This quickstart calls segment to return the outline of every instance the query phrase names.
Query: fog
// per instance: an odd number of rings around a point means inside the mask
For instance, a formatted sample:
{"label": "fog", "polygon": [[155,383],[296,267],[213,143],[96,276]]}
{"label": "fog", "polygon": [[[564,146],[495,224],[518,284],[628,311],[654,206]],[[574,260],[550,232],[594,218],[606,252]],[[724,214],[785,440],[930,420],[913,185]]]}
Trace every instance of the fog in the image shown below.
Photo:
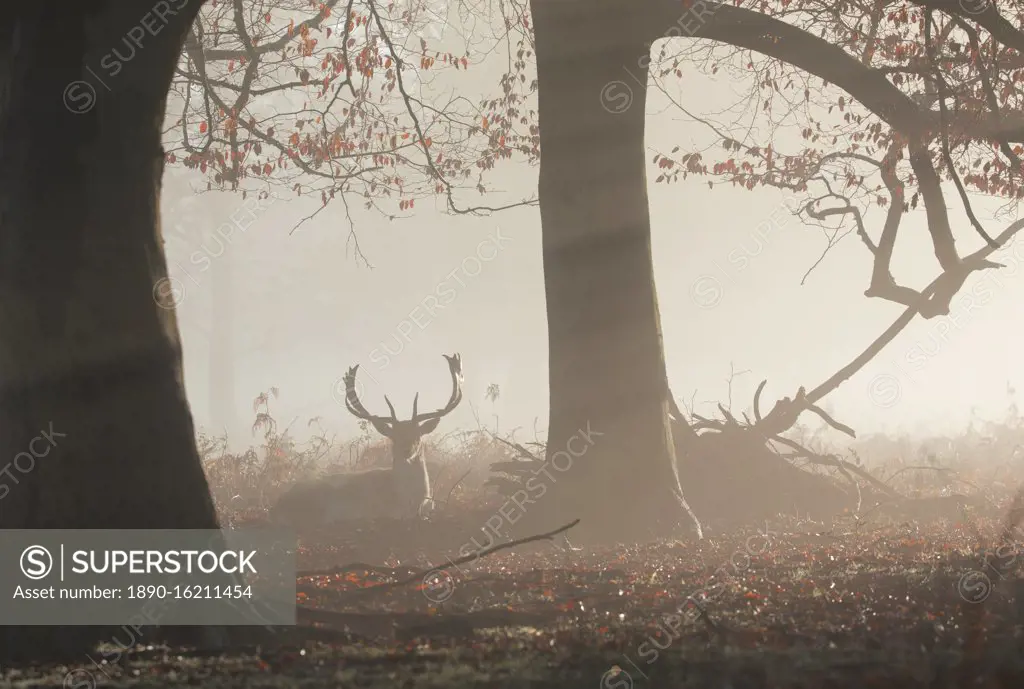
{"label": "fog", "polygon": [[[1024,347],[1024,241],[1016,208],[1024,195],[1024,11],[1009,0],[850,3],[591,0],[442,0],[279,2],[157,0],[153,6],[113,0],[60,9],[16,7],[4,28],[0,124],[7,336],[0,525],[10,556],[0,608],[0,683],[4,686],[169,686],[552,687],[1024,687],[1024,420],[1017,401]],[[99,553],[93,567],[65,567],[65,554]]]}
{"label": "fog", "polygon": [[[383,414],[386,393],[406,415],[418,390],[424,407],[443,404],[448,388],[443,353],[463,354],[466,402],[441,427],[544,430],[547,422],[547,348],[539,215],[535,205],[482,216],[454,216],[421,204],[394,221],[359,205],[335,203],[319,212],[321,201],[276,187],[276,199],[256,203],[237,194],[212,191],[192,172],[170,167],[165,182],[163,209],[170,272],[184,292],[179,308],[188,395],[198,426],[215,434],[226,428],[233,446],[252,441],[252,398],[274,386],[280,391],[271,408],[278,421],[301,429],[312,416],[341,438],[356,432],[356,422],[338,402],[335,384],[349,367],[360,363],[367,406]],[[727,399],[730,365],[738,373],[731,386],[734,409],[748,408],[757,383],[767,378],[766,401],[793,394],[799,386],[815,387],[864,349],[904,308],[863,294],[870,277],[871,257],[854,233],[844,237],[800,284],[828,244],[821,228],[805,225],[791,212],[802,199],[773,189],[742,190],[693,178],[674,184],[654,183],[649,179],[655,267],[670,384],[676,399],[701,411]],[[1001,419],[1024,370],[1020,356],[1024,335],[1014,314],[1024,294],[1021,239],[994,254],[1007,267],[973,274],[954,301],[950,316],[916,320],[870,364],[826,398],[824,406],[861,433],[898,432],[916,435],[963,428],[976,417]],[[693,71],[671,92],[652,92],[648,109],[648,145],[652,152],[679,144],[716,145],[721,139],[683,114],[673,101],[699,113],[736,104],[741,87]],[[897,280],[920,290],[940,272],[928,237],[923,207],[906,216],[891,268]],[[488,204],[514,203],[536,194],[537,169],[510,161],[489,172]],[[974,211],[993,235],[1015,219],[1000,213],[1000,201],[973,195]],[[962,255],[981,246],[959,203],[947,202]],[[211,370],[211,333],[224,350],[220,360],[234,371]],[[877,208],[865,215],[869,232],[878,232],[884,213]],[[214,412],[216,395],[229,399],[235,413]],[[215,231],[226,224],[235,226],[227,241],[218,240]],[[484,398],[492,383],[501,389],[497,401]],[[957,199],[955,188],[947,184],[946,199]]]}

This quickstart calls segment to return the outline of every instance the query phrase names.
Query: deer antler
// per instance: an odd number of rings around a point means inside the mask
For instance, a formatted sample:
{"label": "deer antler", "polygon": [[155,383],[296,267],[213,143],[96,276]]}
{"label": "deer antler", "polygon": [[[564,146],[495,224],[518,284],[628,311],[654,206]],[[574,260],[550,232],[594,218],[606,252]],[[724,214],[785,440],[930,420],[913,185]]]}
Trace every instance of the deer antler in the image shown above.
{"label": "deer antler", "polygon": [[397,421],[397,415],[394,407],[387,396],[385,394],[384,398],[387,405],[391,414],[391,418]]}
{"label": "deer antler", "polygon": [[397,420],[394,409],[387,397],[385,399],[392,413],[392,418],[374,415],[369,413],[359,399],[358,394],[355,388],[355,381],[359,365],[357,364],[349,369],[344,378],[344,382],[346,391],[345,400],[345,404],[348,411],[358,418],[369,421],[375,424],[389,424]]}
{"label": "deer antler", "polygon": [[418,422],[439,419],[454,410],[460,404],[462,397],[462,371],[461,358],[460,354],[456,353],[451,356],[443,355],[447,361],[450,370],[453,390],[449,400],[445,407],[436,411],[417,415],[418,392],[414,400],[413,411],[413,420]]}

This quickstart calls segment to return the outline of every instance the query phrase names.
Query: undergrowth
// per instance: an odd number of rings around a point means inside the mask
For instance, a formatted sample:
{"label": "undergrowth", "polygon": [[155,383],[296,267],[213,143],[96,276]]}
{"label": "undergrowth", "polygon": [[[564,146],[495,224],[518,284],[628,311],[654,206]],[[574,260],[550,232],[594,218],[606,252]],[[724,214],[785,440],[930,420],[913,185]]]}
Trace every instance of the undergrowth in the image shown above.
{"label": "undergrowth", "polygon": [[[955,434],[913,440],[909,435],[872,434],[840,444],[824,424],[816,429],[800,423],[784,434],[813,453],[841,458],[860,467],[907,497],[1013,491],[1024,474],[1024,417],[1013,401],[1001,421],[973,418],[969,426]],[[197,445],[219,513],[225,525],[264,517],[267,510],[289,486],[328,474],[384,466],[390,462],[387,444],[365,421],[360,422],[360,435],[341,441],[326,432],[319,417],[307,420],[304,441],[297,440],[294,426],[281,428],[272,414],[271,404],[279,392],[273,388],[255,398],[253,433],[258,442],[243,452],[229,452],[227,435],[198,434]],[[491,464],[525,459],[523,449],[535,457],[544,457],[544,441],[534,430],[532,442],[514,438],[515,433],[500,435],[478,422],[478,428],[455,430],[439,436],[424,438],[428,461],[435,464],[431,479],[438,505],[446,509],[478,507],[494,498],[493,486],[487,485]],[[808,464],[803,467],[814,472],[829,473],[842,480],[837,471]]]}
{"label": "undergrowth", "polygon": [[[299,441],[292,426],[281,428],[272,414],[271,403],[278,391],[273,388],[254,399],[253,435],[261,440],[243,452],[230,452],[227,434],[198,433],[197,446],[217,509],[224,525],[262,518],[282,493],[297,482],[311,480],[323,475],[391,465],[387,441],[378,435],[366,421],[360,421],[360,435],[341,441],[327,434],[319,417],[310,418],[306,425],[307,440]],[[427,460],[437,466],[431,477],[435,499],[445,508],[469,507],[486,502],[492,493],[485,486],[491,463],[512,460],[517,452],[491,430],[480,424],[477,429],[459,430],[423,439]]]}

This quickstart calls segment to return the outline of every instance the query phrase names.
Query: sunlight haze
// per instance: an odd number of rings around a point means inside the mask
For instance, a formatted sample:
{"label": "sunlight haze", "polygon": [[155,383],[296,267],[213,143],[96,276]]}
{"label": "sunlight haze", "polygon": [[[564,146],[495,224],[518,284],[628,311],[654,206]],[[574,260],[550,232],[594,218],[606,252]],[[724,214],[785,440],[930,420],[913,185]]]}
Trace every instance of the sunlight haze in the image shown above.
{"label": "sunlight haze", "polygon": [[[356,433],[356,422],[334,398],[334,386],[350,365],[360,364],[366,404],[383,414],[385,393],[406,416],[418,390],[422,408],[444,402],[448,375],[441,354],[463,354],[467,402],[443,422],[441,431],[485,425],[544,432],[548,413],[546,324],[539,221],[537,206],[507,210],[484,217],[445,215],[442,201],[421,202],[392,221],[350,199],[351,233],[343,204],[334,202],[311,220],[321,201],[277,186],[277,195],[220,249],[217,239],[168,240],[170,272],[187,290],[179,311],[185,351],[186,385],[197,425],[214,433],[227,425],[233,445],[253,443],[251,402],[261,391],[280,389],[271,409],[280,424],[293,423],[299,438],[311,416],[342,437]],[[727,400],[730,365],[738,372],[732,388],[733,409],[748,410],[758,382],[768,379],[763,405],[818,385],[867,347],[904,309],[891,303],[862,296],[870,277],[871,257],[854,233],[845,236],[800,285],[827,245],[821,228],[804,224],[789,211],[799,202],[776,189],[743,190],[693,177],[675,184],[654,183],[657,167],[648,170],[655,267],[669,378],[676,399],[702,413]],[[887,431],[927,434],[963,427],[973,416],[1001,419],[1010,401],[1008,386],[1024,380],[1024,329],[1016,325],[1016,306],[1024,297],[1024,239],[995,254],[1007,267],[974,274],[954,300],[950,316],[915,320],[878,357],[823,401],[826,407],[860,433]],[[696,115],[731,111],[719,120],[743,124],[742,85],[692,70],[649,96],[647,138],[649,151],[718,146],[721,139],[680,111],[675,102]],[[209,361],[214,275],[230,270],[235,419],[211,419]],[[197,181],[172,168],[165,183],[163,209],[166,226],[182,225],[181,208],[190,207],[199,233],[208,233],[234,218],[249,217],[240,194],[188,191]],[[939,274],[921,208],[905,217],[892,265],[896,280],[920,289]],[[492,170],[482,203],[498,206],[534,196],[538,171],[513,160]],[[1003,202],[973,194],[973,209],[993,236],[1015,218],[994,218]],[[962,254],[982,246],[958,202],[949,209]],[[470,71],[445,87],[494,88],[485,76]],[[876,238],[884,215],[878,208],[866,215],[867,230]],[[506,239],[492,257],[491,248],[478,248],[497,232]],[[189,264],[196,250],[212,256],[205,269]],[[491,383],[500,386],[500,399],[486,402],[484,392]],[[957,200],[955,188],[947,184],[947,199]]]}

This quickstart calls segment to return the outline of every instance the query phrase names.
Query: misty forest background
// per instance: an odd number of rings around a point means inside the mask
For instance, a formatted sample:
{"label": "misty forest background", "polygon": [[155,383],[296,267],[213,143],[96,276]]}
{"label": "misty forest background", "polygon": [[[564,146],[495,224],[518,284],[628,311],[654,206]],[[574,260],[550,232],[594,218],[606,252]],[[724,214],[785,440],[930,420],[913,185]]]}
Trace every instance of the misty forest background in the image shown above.
{"label": "misty forest background", "polygon": [[[426,401],[445,395],[446,371],[437,364],[441,352],[460,351],[466,363],[466,399],[432,439],[435,456],[460,458],[482,469],[502,448],[481,452],[488,434],[542,441],[548,415],[548,357],[540,219],[536,206],[515,207],[481,217],[448,213],[444,195],[421,198],[409,209],[397,198],[372,199],[372,208],[333,199],[325,208],[319,195],[271,178],[265,187],[248,180],[241,186],[272,189],[276,199],[250,214],[238,191],[225,193],[196,170],[171,164],[165,174],[162,205],[169,273],[180,293],[177,303],[184,348],[185,384],[208,466],[256,447],[249,460],[268,457],[279,445],[317,458],[316,466],[358,466],[383,460],[382,443],[343,410],[337,384],[347,367],[361,363],[367,404],[380,404],[385,393],[405,405],[418,390]],[[717,416],[717,403],[748,415],[757,383],[766,378],[778,396],[825,380],[860,351],[902,311],[902,306],[863,297],[872,261],[846,218],[820,226],[797,214],[809,194],[766,184],[751,188],[702,175],[672,184],[649,184],[654,264],[669,380],[677,403],[702,416]],[[1024,380],[1015,307],[1024,296],[1024,247],[1012,242],[992,257],[1007,267],[970,275],[947,316],[915,320],[881,352],[821,404],[859,432],[853,441],[811,416],[802,419],[793,436],[871,463],[1016,464],[1020,422],[1015,381]],[[792,117],[768,137],[774,115],[757,83],[771,73],[771,61],[744,53],[712,69],[706,53],[694,52],[689,60],[674,59],[671,74],[655,73],[645,106],[629,99],[628,108],[646,107],[646,148],[651,157],[680,149],[725,159],[728,138],[798,150],[803,138]],[[504,15],[471,5],[428,2],[397,10],[391,40],[416,52],[418,39],[428,40],[428,51],[468,56],[470,69],[424,68],[406,60],[404,86],[430,102],[448,102],[455,94],[496,92],[509,66],[502,54],[482,50]],[[919,205],[905,215],[890,267],[900,282],[921,287],[936,276],[924,208]],[[517,155],[486,171],[486,195],[469,192],[470,203],[500,206],[535,198],[537,166]],[[179,132],[186,95],[203,98],[203,85],[178,77],[168,106],[166,147],[179,163],[190,158]],[[302,85],[251,99],[258,113],[291,113],[309,105],[310,87]],[[1001,228],[1015,218],[1016,206],[998,197],[974,193],[971,210],[989,226]],[[473,264],[480,243],[496,231],[509,239],[494,259]],[[887,210],[866,192],[859,202],[866,227],[881,225]],[[664,65],[690,49],[656,40],[651,51]],[[423,316],[424,300],[446,288],[451,295],[434,315]],[[335,7],[309,36],[342,31]],[[964,206],[949,202],[952,226],[970,228]],[[957,232],[964,254],[984,244],[973,232]],[[380,40],[360,46],[384,62],[390,51]],[[200,21],[229,23],[222,9],[207,6]],[[227,241],[215,231],[241,219]],[[479,21],[468,29],[470,16],[492,16],[491,26]],[[624,67],[621,77],[635,89],[633,71]],[[824,88],[823,97],[838,102],[841,92]],[[238,74],[221,60],[222,78]],[[200,135],[195,111],[187,124]]]}
{"label": "misty forest background", "polygon": [[[521,611],[547,631],[527,643],[554,655],[592,649],[609,633],[629,646],[631,630],[585,608],[579,589],[598,586],[643,626],[658,602],[688,607],[676,586],[743,529],[778,516],[792,540],[763,555],[789,573],[727,604],[758,617],[762,600],[776,600],[789,632],[837,620],[804,566],[819,565],[821,585],[836,588],[836,557],[872,560],[834,592],[847,605],[873,595],[879,616],[857,607],[856,645],[902,651],[882,636],[919,628],[960,648],[977,670],[984,608],[953,586],[925,585],[950,611],[940,626],[925,595],[911,602],[903,556],[937,562],[902,520],[934,508],[944,537],[931,545],[961,559],[986,548],[993,532],[1005,547],[1024,518],[1024,420],[1020,408],[1024,240],[1017,239],[1024,161],[1024,10],[1011,0],[775,1],[580,0],[384,3],[373,0],[163,1],[160,32],[136,1],[69,6],[17,4],[0,28],[1,319],[0,449],[15,461],[47,422],[67,438],[48,460],[7,469],[0,526],[15,529],[205,529],[263,520],[282,490],[323,472],[388,462],[385,444],[345,412],[338,386],[347,368],[360,363],[361,398],[379,412],[385,392],[405,417],[417,392],[423,409],[439,405],[450,388],[441,354],[462,353],[466,402],[428,439],[437,462],[434,517],[303,532],[307,566],[340,574],[348,563],[412,561],[447,551],[491,523],[496,507],[591,427],[596,439],[505,535],[542,534],[563,525],[586,550],[552,549],[516,565],[537,575],[536,610],[512,611],[513,592],[485,578],[465,586],[450,607],[494,603],[475,624],[459,613],[433,622],[501,627]],[[363,612],[357,599],[423,581],[422,574],[378,588],[337,576],[299,609],[309,635],[326,619],[342,641],[360,623],[365,639],[396,633],[393,619]],[[0,631],[0,662],[79,658],[107,634],[94,628],[7,628]],[[179,641],[223,645],[237,634],[185,628]],[[861,527],[884,512],[890,519],[891,545]],[[445,304],[420,327],[411,314],[435,295]],[[699,633],[721,637],[722,628],[702,611]],[[481,565],[510,574],[511,551]],[[547,590],[547,575],[561,577],[561,593]],[[428,623],[411,610],[405,627]]]}
{"label": "misty forest background", "polygon": [[[179,307],[189,401],[198,425],[211,434],[227,430],[233,449],[244,449],[252,439],[251,399],[274,385],[282,392],[274,406],[284,421],[319,416],[326,428],[342,437],[359,431],[331,393],[347,367],[359,362],[380,383],[366,390],[373,405],[393,390],[396,398],[445,396],[446,374],[439,352],[461,351],[466,362],[466,396],[489,426],[497,415],[503,428],[546,426],[548,364],[539,214],[535,208],[513,209],[485,218],[446,215],[443,200],[421,201],[392,221],[355,203],[348,208],[365,262],[354,255],[346,210],[335,204],[291,232],[298,222],[320,208],[320,199],[278,188],[282,199],[252,220],[237,194],[208,192],[200,176],[174,167],[167,169],[162,202],[170,273],[186,290]],[[851,234],[831,249],[823,266],[802,280],[828,243],[821,230],[790,213],[797,195],[769,187],[748,190],[692,179],[676,185],[650,184],[654,260],[669,377],[678,398],[707,413],[727,397],[730,366],[751,373],[734,378],[732,394],[745,408],[762,377],[781,392],[822,381],[859,352],[901,312],[901,307],[862,296],[871,258]],[[1024,297],[1024,245],[1001,251],[1007,270],[969,277],[962,292],[986,294],[972,310],[956,304],[949,318],[913,321],[880,355],[825,401],[861,434],[907,435],[917,440],[986,420],[999,421],[1017,397],[1006,384],[1024,380],[1023,329],[1014,326],[1017,300]],[[730,74],[711,75],[684,63],[684,79],[665,80],[672,97],[652,90],[647,108],[647,147],[652,153],[679,145],[696,150],[720,147],[721,138],[680,111],[673,101],[695,112],[738,111],[727,120],[742,123],[747,95]],[[922,207],[908,214],[893,259],[893,272],[912,285],[925,284],[935,276]],[[511,159],[488,174],[494,188],[484,199],[493,206],[535,194],[537,168]],[[466,278],[459,266],[497,226],[512,241],[476,275]],[[441,285],[453,287],[458,296],[404,336],[397,327]],[[459,89],[487,89],[502,70],[493,59],[455,78]],[[899,400],[873,400],[870,384],[881,376],[897,378]],[[1004,203],[978,194],[973,200],[975,213],[991,222]],[[444,426],[476,427],[474,412],[467,404],[449,415]],[[208,236],[234,216],[245,226],[226,241]],[[374,350],[399,352],[384,369],[369,358]],[[485,402],[486,388],[495,383],[502,391],[496,402]],[[957,226],[968,224],[961,207],[950,203]],[[868,210],[866,222],[880,222],[885,210]],[[966,235],[961,242],[972,250],[979,241]],[[278,107],[285,111],[289,99],[280,95]],[[1009,222],[1001,213],[997,228]]]}
{"label": "misty forest background", "polygon": [[[125,506],[175,485],[196,503],[151,505],[152,523],[214,523],[204,473],[224,496],[262,510],[274,491],[303,473],[386,462],[384,445],[342,410],[342,372],[359,363],[366,400],[427,400],[445,390],[441,352],[463,354],[467,401],[431,440],[440,452],[479,458],[476,469],[514,449],[524,461],[492,480],[507,492],[541,458],[515,445],[529,441],[549,457],[585,427],[602,434],[555,497],[530,514],[540,522],[581,518],[594,536],[633,539],[674,532],[686,520],[702,531],[684,492],[716,515],[728,494],[755,516],[793,507],[824,512],[855,508],[864,498],[850,466],[878,462],[940,466],[942,490],[950,489],[950,464],[1015,471],[1021,460],[1016,387],[1021,329],[1013,325],[1024,253],[1018,240],[1021,154],[1019,7],[930,0],[872,6],[786,3],[653,2],[637,13],[616,0],[515,3],[235,3],[185,4],[160,18],[169,32],[144,31],[131,5],[110,6],[107,25],[83,10],[54,40],[63,67],[46,77],[63,92],[63,126],[47,140],[38,126],[52,106],[14,88],[5,125],[8,210],[8,243],[17,263],[5,280],[18,305],[7,358],[20,366],[7,394],[14,429],[59,416],[81,438],[68,452],[79,457],[116,445],[106,468],[119,471]],[[65,508],[57,486],[85,487],[101,480],[70,457],[35,474],[10,505],[11,524],[61,523],[84,512],[99,525],[124,521],[116,503]],[[67,235],[54,255],[28,230],[36,224]],[[619,498],[638,506],[628,524],[596,506]],[[24,280],[36,265],[62,277],[30,290]],[[879,497],[897,498],[892,488],[856,469]],[[34,161],[69,157],[48,177]],[[7,44],[12,57],[27,45],[16,31]]]}

